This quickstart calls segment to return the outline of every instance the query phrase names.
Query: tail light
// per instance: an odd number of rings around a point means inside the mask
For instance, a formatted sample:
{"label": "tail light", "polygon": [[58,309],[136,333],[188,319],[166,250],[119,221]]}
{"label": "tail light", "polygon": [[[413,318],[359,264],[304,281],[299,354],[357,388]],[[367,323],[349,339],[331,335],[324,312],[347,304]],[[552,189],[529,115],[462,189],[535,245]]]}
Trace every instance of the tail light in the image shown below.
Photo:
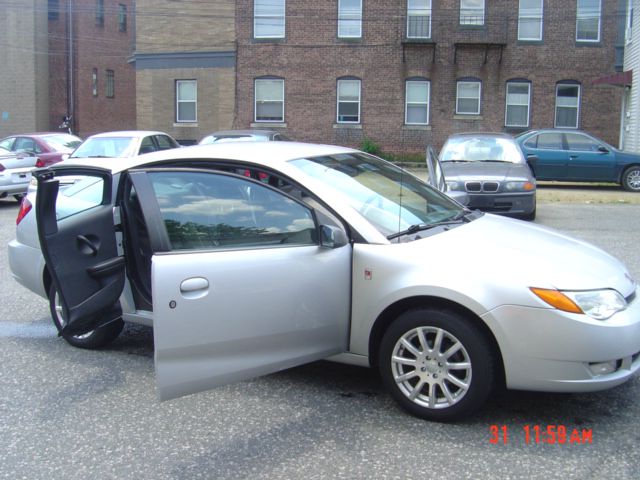
{"label": "tail light", "polygon": [[24,197],[22,200],[18,214],[16,220],[16,225],[18,225],[25,216],[30,212],[32,208],[32,204],[31,203],[27,198],[28,197]]}
{"label": "tail light", "polygon": [[38,158],[37,159],[35,166],[38,168],[41,168],[45,166],[45,164],[42,159]]}

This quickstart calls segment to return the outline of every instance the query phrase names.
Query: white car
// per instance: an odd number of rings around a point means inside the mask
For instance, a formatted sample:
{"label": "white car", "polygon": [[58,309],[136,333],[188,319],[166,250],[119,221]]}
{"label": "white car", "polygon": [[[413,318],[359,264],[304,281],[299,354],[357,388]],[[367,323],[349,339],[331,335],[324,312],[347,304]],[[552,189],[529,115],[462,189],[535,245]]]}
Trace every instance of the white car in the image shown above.
{"label": "white car", "polygon": [[24,153],[15,153],[0,147],[0,198],[4,198],[10,195],[14,197],[16,200],[20,201],[27,191],[31,180],[31,171],[36,167],[37,157]]}
{"label": "white car", "polygon": [[[61,164],[38,174],[37,198],[31,193],[21,208],[16,239],[9,244],[10,267],[16,280],[49,300],[54,320],[68,342],[95,348],[115,338],[125,320],[154,326],[156,380],[161,400],[176,397],[320,359],[378,368],[392,396],[408,411],[426,420],[456,420],[480,408],[495,386],[556,392],[585,392],[615,387],[640,370],[640,302],[637,285],[621,263],[597,248],[554,231],[521,221],[470,211],[396,166],[349,148],[282,142],[263,142],[197,146],[156,153],[106,166],[98,160],[82,166]],[[59,193],[59,180],[67,175],[87,177]]]}
{"label": "white car", "polygon": [[125,158],[180,147],[176,140],[169,135],[163,132],[153,131],[115,131],[96,134],[89,137],[82,142],[71,154],[68,158],[74,161],[87,158]]}

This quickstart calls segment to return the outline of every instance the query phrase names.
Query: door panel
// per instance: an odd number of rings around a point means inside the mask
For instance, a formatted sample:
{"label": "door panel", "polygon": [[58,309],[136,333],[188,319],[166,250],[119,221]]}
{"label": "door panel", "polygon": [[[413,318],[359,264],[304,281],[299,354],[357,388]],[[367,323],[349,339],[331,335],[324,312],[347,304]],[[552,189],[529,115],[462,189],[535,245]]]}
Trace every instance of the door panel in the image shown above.
{"label": "door panel", "polygon": [[[98,176],[103,182],[83,189],[71,187],[69,191],[59,192],[59,181],[48,174],[38,176],[38,190],[36,200],[36,211],[40,244],[46,263],[54,284],[60,295],[63,316],[67,322],[62,333],[77,334],[85,333],[118,318],[121,314],[118,299],[124,287],[124,257],[118,256],[111,199],[111,176],[103,172]],[[103,187],[99,202],[90,203],[89,189],[97,185]],[[84,173],[74,170],[73,175],[81,175]]]}
{"label": "door panel", "polygon": [[607,148],[607,152],[599,150],[600,146],[606,148],[603,144],[585,135],[578,133],[565,133],[567,143],[569,158],[567,180],[594,181],[617,181],[614,173],[615,157],[614,153]]}
{"label": "door panel", "polygon": [[538,157],[535,168],[535,175],[537,180],[561,180],[566,178],[568,165],[568,152],[564,149],[562,133],[556,132],[550,133],[542,133],[534,136],[524,143],[525,150],[525,154],[532,154]]}

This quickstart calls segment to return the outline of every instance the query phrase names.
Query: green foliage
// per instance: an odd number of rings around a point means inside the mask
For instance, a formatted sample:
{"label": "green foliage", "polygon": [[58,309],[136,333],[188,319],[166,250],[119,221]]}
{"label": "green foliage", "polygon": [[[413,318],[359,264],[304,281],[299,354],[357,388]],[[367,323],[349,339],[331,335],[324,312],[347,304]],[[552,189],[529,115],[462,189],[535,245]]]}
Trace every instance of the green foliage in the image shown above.
{"label": "green foliage", "polygon": [[372,140],[368,138],[364,138],[360,145],[360,150],[373,155],[380,156],[382,153],[381,147],[376,143]]}

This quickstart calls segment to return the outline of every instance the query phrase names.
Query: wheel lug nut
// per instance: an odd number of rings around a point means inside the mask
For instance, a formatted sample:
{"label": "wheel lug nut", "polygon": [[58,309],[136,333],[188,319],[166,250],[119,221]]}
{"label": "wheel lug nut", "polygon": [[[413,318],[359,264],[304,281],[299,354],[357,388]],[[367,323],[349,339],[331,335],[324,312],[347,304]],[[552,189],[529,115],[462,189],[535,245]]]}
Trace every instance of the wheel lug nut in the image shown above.
{"label": "wheel lug nut", "polygon": [[437,379],[439,377],[437,376],[439,375],[435,374],[432,376]]}

